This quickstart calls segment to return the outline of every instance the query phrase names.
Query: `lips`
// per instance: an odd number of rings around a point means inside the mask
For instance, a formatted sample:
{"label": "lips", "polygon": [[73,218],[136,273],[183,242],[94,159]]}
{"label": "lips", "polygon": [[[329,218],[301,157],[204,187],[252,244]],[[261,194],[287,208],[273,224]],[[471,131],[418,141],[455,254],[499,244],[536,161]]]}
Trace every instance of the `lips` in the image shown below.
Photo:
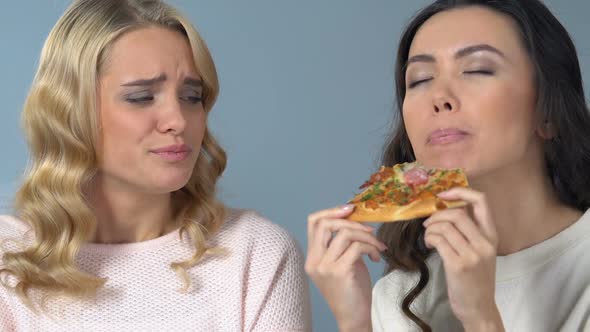
{"label": "lips", "polygon": [[432,132],[428,137],[427,142],[428,144],[437,145],[448,144],[457,142],[462,140],[466,138],[469,134],[468,132],[461,129],[455,128],[442,128],[444,129],[439,129]]}
{"label": "lips", "polygon": [[151,152],[156,153],[180,153],[189,152],[192,150],[188,145],[184,144],[179,144],[175,145],[172,145],[159,148],[152,150],[151,151]]}
{"label": "lips", "polygon": [[191,153],[192,149],[188,145],[184,144],[178,144],[176,145],[172,145],[159,148],[149,151],[153,153],[158,156],[163,160],[167,162],[173,162],[171,163],[179,162],[183,161],[187,159]]}

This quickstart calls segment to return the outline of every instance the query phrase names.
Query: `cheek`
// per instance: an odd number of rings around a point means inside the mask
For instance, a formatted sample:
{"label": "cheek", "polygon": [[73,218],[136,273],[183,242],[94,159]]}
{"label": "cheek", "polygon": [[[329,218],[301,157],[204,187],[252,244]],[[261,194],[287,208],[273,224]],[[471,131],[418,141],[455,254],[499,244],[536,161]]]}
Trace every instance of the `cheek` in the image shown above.
{"label": "cheek", "polygon": [[139,113],[131,113],[125,110],[114,111],[110,110],[103,113],[101,136],[102,147],[101,148],[102,158],[107,162],[110,160],[123,161],[131,159],[137,156],[137,152],[141,152],[143,138],[148,135],[152,126],[151,121],[148,117],[143,116]]}
{"label": "cheek", "polygon": [[207,113],[204,111],[200,111],[195,114],[190,114],[187,120],[187,126],[186,139],[193,145],[200,147],[207,127]]}
{"label": "cheek", "polygon": [[487,95],[481,95],[475,106],[480,106],[480,110],[474,109],[472,114],[476,115],[479,138],[475,147],[472,167],[480,173],[488,170],[501,168],[505,166],[523,162],[539,158],[539,141],[535,133],[536,122],[535,97],[530,91],[514,85],[508,85],[489,90]]}
{"label": "cheek", "polygon": [[419,154],[420,144],[417,143],[425,139],[425,125],[427,122],[425,109],[429,106],[418,98],[407,97],[404,101],[402,108],[402,116],[407,134],[415,154]]}
{"label": "cheek", "polygon": [[487,96],[480,104],[487,105],[481,117],[480,124],[481,128],[486,128],[488,139],[492,142],[496,142],[502,145],[516,147],[512,144],[522,144],[528,142],[534,136],[536,120],[535,99],[533,94],[527,90],[512,86],[506,86],[501,89],[497,89],[494,93]]}

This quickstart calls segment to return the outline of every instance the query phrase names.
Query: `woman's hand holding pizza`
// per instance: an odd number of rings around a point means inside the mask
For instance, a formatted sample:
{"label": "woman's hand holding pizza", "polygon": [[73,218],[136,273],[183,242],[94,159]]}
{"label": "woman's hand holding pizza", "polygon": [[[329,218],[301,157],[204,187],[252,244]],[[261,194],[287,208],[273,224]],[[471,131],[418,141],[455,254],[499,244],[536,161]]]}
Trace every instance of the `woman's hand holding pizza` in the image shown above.
{"label": "woman's hand holding pizza", "polygon": [[424,222],[425,232],[425,242],[428,247],[436,249],[442,259],[445,271],[450,304],[455,315],[463,324],[466,331],[482,330],[503,331],[502,322],[495,301],[495,287],[496,257],[498,240],[495,226],[492,220],[485,197],[482,193],[466,188],[453,188],[438,195],[441,199],[450,200],[463,200],[471,205],[464,208],[442,210],[435,213]]}
{"label": "woman's hand holding pizza", "polygon": [[385,245],[375,238],[369,226],[347,220],[393,222],[431,215],[424,223],[426,245],[437,250],[442,259],[446,275],[449,301],[454,314],[463,324],[466,331],[503,331],[502,321],[495,302],[495,274],[496,270],[497,234],[484,195],[469,188],[465,174],[460,170],[426,169],[415,163],[406,163],[389,167],[383,167],[361,187],[364,191],[351,200],[352,205],[316,212],[308,217],[308,254],[305,269],[327,301],[337,320],[341,330],[367,331],[371,330],[371,279],[361,256],[367,255],[374,261],[379,261],[379,252],[386,249]]}
{"label": "woman's hand holding pizza", "polygon": [[367,254],[373,262],[380,261],[380,252],[386,249],[385,245],[376,239],[372,233],[373,228],[363,224],[349,221],[344,219],[353,211],[353,206],[347,205],[342,207],[320,211],[310,215],[308,219],[308,251],[305,269],[326,300],[335,316],[341,331],[371,331],[371,302],[372,288],[370,274],[362,257]]}

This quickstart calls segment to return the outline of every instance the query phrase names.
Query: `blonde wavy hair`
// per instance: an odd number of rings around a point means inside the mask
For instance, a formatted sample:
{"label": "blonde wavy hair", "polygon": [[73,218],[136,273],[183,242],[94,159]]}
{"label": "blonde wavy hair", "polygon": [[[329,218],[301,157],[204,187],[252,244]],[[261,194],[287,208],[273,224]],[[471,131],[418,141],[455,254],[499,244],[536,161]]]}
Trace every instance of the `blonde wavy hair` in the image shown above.
{"label": "blonde wavy hair", "polygon": [[[172,7],[158,0],[79,0],[72,3],[51,31],[42,50],[40,64],[22,114],[23,125],[30,149],[30,163],[23,182],[15,197],[15,210],[18,217],[29,224],[35,236],[35,242],[24,250],[4,253],[0,274],[11,276],[16,282],[9,286],[6,278],[2,278],[4,286],[12,288],[27,305],[33,307],[30,290],[40,290],[45,297],[59,295],[76,298],[94,296],[107,280],[80,271],[74,262],[81,246],[88,241],[95,230],[97,221],[85,199],[84,191],[97,171],[96,145],[99,137],[96,103],[97,83],[113,42],[127,31],[152,26],[161,26],[180,32],[186,37],[192,50],[196,67],[203,81],[203,106],[208,113],[213,106],[220,90],[214,63],[206,45],[188,19]],[[206,246],[206,240],[219,229],[223,221],[224,205],[216,199],[216,182],[226,167],[226,154],[207,129],[200,153],[191,177],[186,186],[172,194],[174,217],[181,225],[179,236],[188,235],[195,247],[194,255],[186,260],[171,263],[171,268],[177,272],[184,282],[184,292],[191,286],[187,270],[198,263],[203,255],[215,250]]]}

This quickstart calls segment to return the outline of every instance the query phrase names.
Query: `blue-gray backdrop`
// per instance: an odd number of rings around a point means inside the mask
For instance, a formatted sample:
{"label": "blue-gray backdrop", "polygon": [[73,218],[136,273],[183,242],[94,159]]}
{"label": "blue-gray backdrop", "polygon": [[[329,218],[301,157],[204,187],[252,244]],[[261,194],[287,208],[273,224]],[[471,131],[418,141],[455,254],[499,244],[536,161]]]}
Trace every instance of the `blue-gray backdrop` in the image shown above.
{"label": "blue-gray backdrop", "polygon": [[[238,1],[170,0],[190,17],[208,43],[218,68],[222,92],[211,118],[211,128],[228,152],[229,166],[221,182],[221,196],[229,205],[255,209],[291,232],[306,251],[306,217],[309,212],[345,202],[354,192],[360,181],[378,166],[378,158],[384,138],[388,131],[394,106],[393,71],[396,44],[404,24],[422,6],[430,2],[425,0],[353,0],[323,1],[311,0],[289,1],[260,0]],[[0,163],[0,212],[8,212],[10,201],[27,161],[26,146],[20,131],[19,114],[38,61],[39,52],[49,31],[68,4],[70,0],[25,0],[5,2],[0,11],[0,97],[2,102],[0,122],[0,150],[4,156]],[[586,81],[590,80],[590,41],[588,37],[590,4],[587,0],[552,0],[546,2],[569,30],[577,45]],[[327,306],[315,288],[311,286],[314,331],[336,331],[335,322]],[[380,264],[370,264],[373,279],[378,278],[383,270]]]}

